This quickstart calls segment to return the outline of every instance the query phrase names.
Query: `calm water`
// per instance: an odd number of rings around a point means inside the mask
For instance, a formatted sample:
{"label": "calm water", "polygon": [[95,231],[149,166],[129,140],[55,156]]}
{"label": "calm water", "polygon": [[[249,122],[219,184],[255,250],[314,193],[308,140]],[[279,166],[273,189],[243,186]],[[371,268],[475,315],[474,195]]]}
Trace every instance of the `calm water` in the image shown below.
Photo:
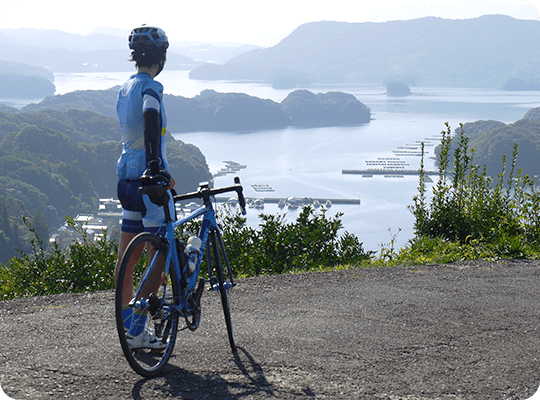
{"label": "calm water", "polygon": [[[454,129],[459,124],[484,119],[493,119],[509,123],[519,120],[531,108],[540,106],[540,92],[508,92],[496,90],[412,87],[413,95],[402,99],[386,98],[384,86],[341,85],[337,86],[320,86],[309,88],[315,92],[342,91],[354,94],[358,99],[371,108],[373,120],[368,124],[356,127],[304,129],[288,129],[247,133],[221,132],[202,132],[174,134],[176,138],[199,147],[205,155],[211,171],[216,172],[224,166],[223,161],[231,160],[248,166],[238,173],[248,197],[285,197],[352,198],[361,200],[361,206],[346,205],[330,207],[329,213],[343,212],[344,229],[357,235],[367,249],[380,250],[380,244],[389,242],[392,234],[401,229],[395,244],[401,248],[412,236],[413,217],[407,209],[417,191],[418,177],[388,178],[381,176],[366,179],[359,175],[342,175],[342,169],[367,169],[366,161],[395,157],[394,149],[429,139],[433,145],[447,120]],[[241,92],[279,102],[289,94],[288,90],[275,90],[263,84],[198,81],[189,81],[187,71],[164,71],[158,78],[164,85],[166,93],[192,98],[206,88],[222,92]],[[55,83],[59,94],[75,90],[104,89],[121,84],[132,72],[121,73],[77,74],[57,74]],[[281,212],[276,205],[265,205],[264,213],[287,212],[287,218],[292,220],[299,212],[288,208]],[[419,157],[402,157],[398,159],[407,163],[410,169],[418,169]],[[257,193],[251,186],[256,184],[269,185],[275,192]],[[249,222],[253,227],[258,224],[258,210],[248,209]],[[216,178],[216,186],[232,184],[232,175]],[[432,160],[426,160],[427,169],[433,168]],[[432,155],[432,147],[428,147],[428,157]]]}

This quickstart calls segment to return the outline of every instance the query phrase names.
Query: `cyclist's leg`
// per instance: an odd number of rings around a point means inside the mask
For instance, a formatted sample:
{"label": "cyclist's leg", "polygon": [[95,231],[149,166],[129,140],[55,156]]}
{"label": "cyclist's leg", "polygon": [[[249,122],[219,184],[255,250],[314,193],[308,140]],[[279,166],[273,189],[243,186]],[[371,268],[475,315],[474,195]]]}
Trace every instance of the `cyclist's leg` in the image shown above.
{"label": "cyclist's leg", "polygon": [[[157,294],[160,286],[166,284],[167,278],[164,273],[165,269],[166,255],[162,252],[156,260],[151,272],[142,288],[137,288],[140,292],[141,298],[149,298],[152,293]],[[146,232],[157,234],[165,218],[163,208],[151,202],[147,195],[143,195],[142,199],[144,203],[144,209],[142,223]],[[147,312],[136,312],[133,317],[131,333],[137,335],[146,322]],[[147,244],[146,252],[149,261],[155,257],[155,249]],[[126,294],[127,301],[131,301],[132,289],[126,287],[128,291]],[[171,203],[174,211],[174,202],[171,195],[170,198],[169,207]],[[133,281],[130,281],[131,285],[133,285]],[[145,249],[141,248],[141,252]]]}
{"label": "cyclist's leg", "polygon": [[[167,279],[164,275],[164,271],[166,256],[166,249],[159,250],[159,255],[156,257],[157,250],[153,243],[145,242],[141,242],[129,256],[125,278],[130,283],[123,285],[124,291],[122,297],[124,307],[126,308],[125,314],[133,314],[132,320],[129,329],[131,335],[136,336],[143,332],[146,323],[148,310],[139,310],[132,313],[132,308],[127,305],[132,300],[136,293],[140,293],[139,298],[149,299],[152,293],[158,296],[163,296],[163,288],[159,288],[166,283]],[[138,263],[142,253],[144,255],[143,259],[147,260],[145,265],[147,268],[152,266],[152,271],[143,285],[142,279],[145,274],[141,272],[138,278],[142,281],[134,281],[134,268]]]}
{"label": "cyclist's leg", "polygon": [[[117,194],[122,206],[122,222],[119,243],[118,256],[115,271],[115,287],[118,280],[118,275],[121,262],[127,247],[135,236],[144,231],[143,218],[145,207],[141,196],[137,194],[137,190],[140,184],[138,180],[128,180],[122,179],[118,181],[117,190]],[[124,273],[122,289],[122,306],[126,315],[130,313],[128,310],[128,304],[132,298],[134,265],[136,265],[143,251],[143,246],[139,247],[130,258],[130,264]],[[131,318],[126,318],[126,326],[128,329],[131,324]]]}
{"label": "cyclist's leg", "polygon": [[[127,318],[127,315],[131,313],[128,304],[131,300],[133,295],[133,275],[135,266],[139,260],[144,249],[144,245],[140,245],[129,257],[129,263],[124,273],[122,285],[122,307],[126,315],[125,322],[128,329],[131,324],[131,318]],[[136,236],[143,231],[142,220],[142,216],[140,221],[140,227],[133,228],[134,231],[129,231],[129,226],[135,227],[138,224],[125,224],[126,218],[123,218],[122,229],[127,231],[121,231],[120,235],[119,244],[118,258],[115,273],[115,288],[117,283],[120,264],[125,254],[125,251],[128,245],[133,239]],[[123,212],[125,216],[127,213]]]}
{"label": "cyclist's leg", "polygon": [[[147,195],[142,196],[145,207],[145,210],[142,221],[145,231],[150,233],[157,234],[162,225],[165,218],[165,214],[163,208],[151,202]],[[153,272],[149,278],[148,283],[143,290],[143,295],[147,295],[156,290],[159,285],[166,282],[162,282],[167,278],[164,276],[165,258],[160,258],[160,264],[155,266]],[[174,207],[174,200],[169,190],[169,201],[168,206],[171,212],[171,216],[175,216]]]}

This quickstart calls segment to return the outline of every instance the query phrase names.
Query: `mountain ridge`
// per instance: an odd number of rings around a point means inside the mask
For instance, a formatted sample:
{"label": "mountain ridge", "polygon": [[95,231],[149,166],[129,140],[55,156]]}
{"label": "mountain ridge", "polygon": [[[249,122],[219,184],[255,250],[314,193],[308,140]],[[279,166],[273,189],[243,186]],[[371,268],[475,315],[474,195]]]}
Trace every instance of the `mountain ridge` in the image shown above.
{"label": "mountain ridge", "polygon": [[273,70],[282,69],[295,70],[313,76],[318,83],[381,83],[389,76],[394,75],[410,77],[423,86],[446,86],[499,87],[509,77],[535,74],[540,68],[540,21],[520,20],[501,15],[493,15],[464,20],[451,20],[434,17],[429,17],[406,21],[373,22],[357,23],[326,21],[313,22],[301,25],[279,43],[269,49],[259,49],[234,57],[222,65],[209,68],[205,65],[193,69],[190,74],[191,79],[218,79],[266,81]]}

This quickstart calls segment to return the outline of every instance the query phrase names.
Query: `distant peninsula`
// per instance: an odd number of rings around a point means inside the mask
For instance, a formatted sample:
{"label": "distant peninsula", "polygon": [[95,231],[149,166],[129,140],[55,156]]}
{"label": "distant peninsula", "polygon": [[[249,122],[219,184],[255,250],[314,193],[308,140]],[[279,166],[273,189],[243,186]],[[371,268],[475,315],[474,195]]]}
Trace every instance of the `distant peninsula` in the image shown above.
{"label": "distant peninsula", "polygon": [[[192,98],[169,95],[164,95],[164,102],[167,113],[167,128],[172,133],[206,131],[240,131],[245,132],[278,129],[282,129],[290,126],[306,127],[348,126],[369,123],[371,116],[370,109],[352,95],[341,92],[313,93],[307,90],[296,90],[289,94],[281,103],[240,93],[220,93],[213,90],[206,90]],[[107,116],[116,118],[116,111],[115,107],[118,87],[107,90],[88,90],[47,97],[37,104],[30,104],[19,110],[25,114],[50,109],[61,111],[75,109],[95,112]]]}
{"label": "distant peninsula", "polygon": [[49,96],[54,95],[56,89],[54,83],[54,75],[45,68],[33,66],[27,64],[21,63],[4,61],[0,60],[0,94],[3,98],[16,99],[37,99]]}
{"label": "distant peninsula", "polygon": [[501,88],[502,90],[511,91],[540,91],[540,80],[536,77],[532,77],[528,79],[518,78],[510,78],[504,82]]}

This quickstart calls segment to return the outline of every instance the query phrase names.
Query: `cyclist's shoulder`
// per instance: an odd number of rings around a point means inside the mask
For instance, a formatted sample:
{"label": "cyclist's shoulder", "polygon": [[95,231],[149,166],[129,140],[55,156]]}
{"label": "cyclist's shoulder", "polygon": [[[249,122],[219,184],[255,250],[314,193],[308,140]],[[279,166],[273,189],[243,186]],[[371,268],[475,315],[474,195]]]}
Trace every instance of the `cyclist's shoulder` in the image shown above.
{"label": "cyclist's shoulder", "polygon": [[146,79],[143,84],[142,91],[143,94],[149,94],[155,97],[160,101],[163,97],[163,85],[158,81],[154,80],[149,77],[149,79]]}
{"label": "cyclist's shoulder", "polygon": [[156,96],[156,95],[161,99],[163,95],[163,86],[160,82],[155,80],[149,75],[145,73],[132,75],[123,85],[120,90],[119,96],[124,97],[140,96],[149,93]]}

